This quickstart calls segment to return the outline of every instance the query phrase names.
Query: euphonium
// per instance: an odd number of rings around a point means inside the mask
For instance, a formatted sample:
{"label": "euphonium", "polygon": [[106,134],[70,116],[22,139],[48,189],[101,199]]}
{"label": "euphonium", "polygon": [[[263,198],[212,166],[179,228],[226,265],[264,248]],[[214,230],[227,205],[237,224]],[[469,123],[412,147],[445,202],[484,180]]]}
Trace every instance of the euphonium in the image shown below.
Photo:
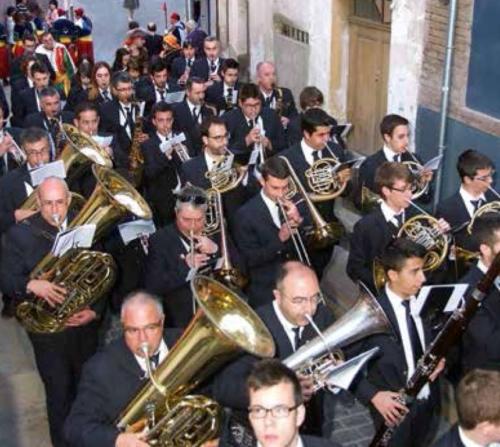
{"label": "euphonium", "polygon": [[[61,124],[61,130],[65,137],[65,146],[57,159],[63,161],[66,173],[66,180],[69,185],[77,179],[93,164],[111,168],[113,164],[111,159],[107,152],[103,149],[88,135],[80,131],[74,126],[67,124]],[[36,193],[32,192],[19,208],[27,210],[37,208],[36,199]]]}
{"label": "euphonium", "polygon": [[243,276],[241,272],[232,265],[229,253],[223,209],[221,193],[215,190],[212,194],[214,194],[216,199],[216,205],[220,223],[220,232],[221,254],[222,263],[220,267],[214,269],[212,275],[213,277],[229,287],[237,289],[243,289],[247,283],[247,279]]}
{"label": "euphonium", "polygon": [[284,363],[299,374],[308,376],[313,379],[313,391],[329,386],[330,372],[343,361],[344,357],[340,349],[366,337],[376,333],[390,332],[391,326],[383,310],[374,298],[368,292],[363,292],[353,307],[324,331],[321,336],[316,337],[301,347],[290,356],[285,359]]}
{"label": "euphonium", "polygon": [[[198,446],[207,440],[215,437],[218,423],[217,414],[211,400],[200,396],[201,407],[206,406],[210,411],[200,411],[200,405],[191,406],[189,392],[239,352],[244,351],[260,357],[274,357],[275,347],[271,334],[256,314],[237,294],[213,279],[198,274],[190,281],[193,295],[198,305],[198,311],[181,337],[158,367],[152,374],[152,380],[145,384],[118,417],[116,425],[119,430],[130,432],[141,432],[144,428],[148,429],[147,440],[152,443],[150,437],[153,433],[155,445],[166,446]],[[172,440],[172,431],[179,427]]]}
{"label": "euphonium", "polygon": [[305,234],[307,244],[315,248],[323,248],[338,242],[343,233],[343,228],[337,221],[327,223],[316,208],[313,203],[304,187],[301,183],[290,162],[286,157],[280,156],[280,157],[285,163],[289,171],[290,176],[298,191],[301,195],[310,213],[313,224],[312,228],[306,229]]}
{"label": "euphonium", "polygon": [[[30,274],[30,279],[44,279],[64,286],[69,293],[62,304],[52,308],[45,301],[32,296],[18,305],[16,312],[23,326],[31,332],[51,333],[63,330],[66,322],[70,316],[93,303],[105,294],[113,284],[116,268],[112,257],[108,254],[87,250],[72,249],[60,258],[49,253],[40,261]],[[142,219],[152,219],[152,213],[146,202],[129,183],[113,170],[102,166],[94,165],[92,169],[97,181],[95,189],[83,208],[70,224],[68,229],[87,224],[95,224],[94,242],[103,236],[107,230],[126,215],[130,213]]]}

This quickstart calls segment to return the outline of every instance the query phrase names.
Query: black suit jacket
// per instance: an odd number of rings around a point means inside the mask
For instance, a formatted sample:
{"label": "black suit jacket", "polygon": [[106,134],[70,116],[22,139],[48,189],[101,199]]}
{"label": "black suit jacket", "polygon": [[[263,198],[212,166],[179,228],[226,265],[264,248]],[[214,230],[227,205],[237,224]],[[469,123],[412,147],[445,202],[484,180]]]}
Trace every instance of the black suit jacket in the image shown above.
{"label": "black suit jacket", "polygon": [[248,291],[250,304],[254,307],[273,301],[272,291],[275,285],[276,275],[279,265],[288,257],[292,257],[293,249],[290,241],[283,243],[279,238],[279,230],[273,221],[270,213],[260,194],[256,195],[240,208],[236,215],[234,229],[234,238],[240,252],[248,267],[250,281]]}
{"label": "black suit jacket", "polygon": [[[208,81],[210,73],[210,65],[206,57],[202,57],[195,60],[191,69],[190,74],[190,78],[195,77],[203,79],[204,81]],[[221,57],[219,57],[218,73],[220,73],[224,59]]]}
{"label": "black suit jacket", "polygon": [[0,86],[0,106],[3,112],[3,116],[5,120],[9,115],[10,114],[9,107],[4,90],[3,86],[4,85]]}
{"label": "black suit jacket", "polygon": [[16,93],[16,99],[12,102],[13,121],[13,125],[23,127],[26,116],[39,111],[36,98],[36,92],[34,87],[28,87]]}
{"label": "black suit jacket", "polygon": [[[145,102],[144,116],[149,117],[151,110],[153,106],[156,102],[156,96],[155,87],[153,83],[149,81],[141,83],[141,85],[136,88],[136,94],[138,99]],[[166,86],[165,95],[169,93],[176,92],[180,91],[180,88],[175,85],[171,85],[170,83]]]}
{"label": "black suit jacket", "polygon": [[[486,297],[470,322],[462,338],[461,351],[461,356],[462,372],[465,373],[475,368],[500,369],[500,345],[494,341],[500,336],[500,290],[494,285],[489,293]],[[472,293],[474,288],[484,275],[475,264],[469,271],[459,282],[471,285],[467,293]]]}
{"label": "black suit jacket", "polygon": [[0,233],[4,233],[11,226],[15,224],[15,220],[14,213],[24,201],[27,197],[25,182],[31,185],[31,179],[26,165],[21,166],[23,167],[16,168],[0,178]]}
{"label": "black suit jacket", "polygon": [[[121,337],[105,347],[95,355],[85,364],[79,386],[77,395],[65,424],[65,436],[69,444],[76,447],[105,447],[114,446],[117,437],[120,433],[114,425],[116,419],[127,404],[147,382],[142,371],[133,354],[128,348]],[[164,336],[167,346],[171,347],[180,335],[180,331],[172,330],[166,330]]]}
{"label": "black suit jacket", "polygon": [[[391,240],[396,237],[398,230],[396,226],[391,223],[386,221],[379,206],[369,214],[364,216],[355,224],[350,243],[350,249],[346,269],[348,275],[354,281],[361,281],[375,293],[376,292],[373,280],[373,263],[376,257],[380,256]],[[412,216],[412,210],[408,208],[405,212],[406,219]]]}
{"label": "black suit jacket", "polygon": [[[201,133],[200,132],[199,125],[194,119],[187,103],[187,99],[181,102],[174,104],[174,130],[178,132],[184,132],[185,135],[188,136],[191,142],[193,150],[195,155],[201,153],[202,145]],[[202,121],[209,116],[213,115],[212,110],[202,105],[201,110]]]}
{"label": "black suit jacket", "polygon": [[[184,73],[186,69],[186,60],[184,56],[180,55],[180,56],[175,58],[172,62],[172,64],[170,74],[170,79],[173,84],[178,84],[179,79]],[[194,65],[194,60],[193,63]]]}
{"label": "black suit jacket", "polygon": [[[238,105],[237,100],[229,107],[224,96],[224,81],[215,81],[211,86],[207,88],[205,95],[205,99],[207,103],[215,107],[218,113],[219,114],[237,107]],[[239,89],[239,84],[238,81],[232,89],[237,92]]]}
{"label": "black suit jacket", "polygon": [[[42,129],[47,130],[46,123],[46,117],[44,112],[35,112],[27,115],[24,122],[24,128],[37,127]],[[73,112],[67,111],[62,111],[61,113],[62,123],[73,124],[73,120],[74,116]]]}
{"label": "black suit jacket", "polygon": [[465,447],[460,438],[459,433],[458,426],[456,423],[452,428],[443,435],[434,443],[432,447]]}
{"label": "black suit jacket", "polygon": [[156,34],[147,34],[146,37],[146,47],[148,51],[148,54],[150,59],[154,56],[160,54],[162,47],[163,43],[163,39],[161,35],[154,33]]}
{"label": "black suit jacket", "polygon": [[[234,154],[238,162],[242,164],[247,164],[254,145],[246,146],[245,138],[250,131],[247,120],[240,109],[236,108],[224,114],[223,118],[225,122],[230,136],[229,147]],[[273,154],[280,152],[286,147],[286,139],[284,131],[278,116],[273,110],[267,109],[263,109],[260,115],[262,119],[266,137],[271,140],[273,150],[272,151]],[[267,155],[272,155],[268,151]]]}
{"label": "black suit jacket", "polygon": [[[293,95],[290,89],[284,87],[280,87],[282,94],[282,109],[281,116],[287,117],[289,119],[298,115]],[[278,94],[275,88],[273,92],[266,102],[266,100],[261,92],[261,100],[264,108],[270,108],[272,104],[273,100],[277,101]]]}

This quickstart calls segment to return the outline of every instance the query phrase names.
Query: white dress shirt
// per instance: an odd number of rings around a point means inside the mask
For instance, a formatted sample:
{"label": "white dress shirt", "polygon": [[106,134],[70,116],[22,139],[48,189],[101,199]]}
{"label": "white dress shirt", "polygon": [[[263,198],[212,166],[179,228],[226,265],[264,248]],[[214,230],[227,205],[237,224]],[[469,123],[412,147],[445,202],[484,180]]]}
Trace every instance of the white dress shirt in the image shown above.
{"label": "white dress shirt", "polygon": [[[286,334],[289,339],[294,351],[295,351],[295,333],[294,329],[299,326],[295,325],[288,321],[280,309],[278,304],[275,299],[273,302],[273,307],[278,319],[284,330]],[[299,337],[301,337],[303,332],[304,327],[299,327]]]}
{"label": "white dress shirt", "polygon": [[281,227],[279,215],[279,211],[277,203],[272,200],[261,190],[260,194],[263,200],[271,215],[273,221],[277,228],[280,229]]}
{"label": "white dress shirt", "polygon": [[306,143],[304,139],[302,139],[301,142],[301,148],[307,163],[311,166],[312,166],[314,162],[314,158],[313,154],[318,151],[317,150],[313,148]]}
{"label": "white dress shirt", "polygon": [[[288,447],[304,447],[303,441],[302,440],[300,436],[298,436],[297,439],[297,441],[295,445],[291,444],[290,443]],[[262,443],[261,445],[258,441],[257,443],[257,447],[262,447]]]}
{"label": "white dress shirt", "polygon": [[390,208],[385,201],[382,201],[380,205],[381,209],[381,211],[387,223],[388,222],[389,222],[393,224],[397,227],[399,227],[399,223],[397,219],[396,220],[396,216],[403,215],[403,224],[405,221],[405,212],[404,210],[399,213]]}
{"label": "white dress shirt", "polygon": [[197,120],[198,124],[201,124],[202,120],[201,111],[201,107],[200,105],[196,105],[189,101],[189,99],[186,99],[186,101],[190,110],[191,115],[193,115],[193,111],[196,107],[196,110],[198,118]]}
{"label": "white dress shirt", "polygon": [[459,193],[463,201],[468,213],[470,217],[472,217],[474,213],[474,206],[471,202],[471,201],[482,200],[483,205],[487,202],[484,193],[479,196],[475,197],[473,196],[462,187],[461,186]]}
{"label": "white dress shirt", "polygon": [[216,157],[211,154],[210,154],[208,150],[204,150],[204,156],[207,166],[208,171],[212,171],[217,164],[223,156],[221,157]]}
{"label": "white dress shirt", "polygon": [[[407,380],[411,377],[415,370],[415,361],[413,357],[413,353],[406,318],[406,310],[403,304],[403,299],[390,289],[389,285],[385,285],[385,290],[396,317],[401,338],[405,357],[407,365]],[[410,310],[414,320],[422,347],[425,352],[425,345],[426,347],[422,321],[419,315],[415,315],[415,308],[417,307],[416,298],[414,296],[410,298]],[[427,398],[430,394],[430,389],[427,383],[422,389],[416,398],[422,399]]]}
{"label": "white dress shirt", "polygon": [[[459,425],[458,430],[459,437],[464,447],[486,447],[485,445],[479,444],[467,437],[462,429]],[[495,444],[490,444],[491,447]]]}
{"label": "white dress shirt", "polygon": [[385,157],[387,161],[392,162],[394,162],[394,156],[398,155],[401,162],[402,153],[397,153],[395,152],[390,148],[386,145],[384,144],[383,148],[383,152]]}
{"label": "white dress shirt", "polygon": [[[168,348],[164,340],[162,339],[160,343],[159,349],[157,352],[159,351],[159,360],[158,365],[165,359],[168,353]],[[147,373],[146,362],[144,358],[135,354],[134,355],[134,356],[141,369],[144,373]],[[156,352],[152,354],[156,354]]]}

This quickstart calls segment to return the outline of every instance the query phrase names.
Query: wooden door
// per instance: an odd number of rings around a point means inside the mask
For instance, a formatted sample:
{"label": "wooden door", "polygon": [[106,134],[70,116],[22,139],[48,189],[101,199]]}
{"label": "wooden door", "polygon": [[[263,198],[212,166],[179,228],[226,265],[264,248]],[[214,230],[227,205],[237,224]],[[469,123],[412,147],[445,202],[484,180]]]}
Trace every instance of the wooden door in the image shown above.
{"label": "wooden door", "polygon": [[380,148],[382,143],[378,128],[381,120],[386,113],[390,42],[390,26],[354,17],[350,21],[349,77],[348,94],[348,121],[352,123],[353,127],[348,140],[349,148],[366,155],[373,153]]}

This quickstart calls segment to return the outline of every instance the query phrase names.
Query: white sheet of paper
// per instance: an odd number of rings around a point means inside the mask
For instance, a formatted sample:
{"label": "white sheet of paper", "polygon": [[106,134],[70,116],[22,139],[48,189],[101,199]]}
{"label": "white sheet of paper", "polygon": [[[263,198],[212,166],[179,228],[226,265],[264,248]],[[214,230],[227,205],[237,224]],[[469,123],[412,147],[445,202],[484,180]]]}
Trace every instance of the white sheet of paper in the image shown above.
{"label": "white sheet of paper", "polygon": [[179,144],[185,141],[186,141],[186,137],[184,133],[182,132],[178,134],[160,144],[159,148],[163,152],[161,153],[166,153],[170,151],[173,145]]}
{"label": "white sheet of paper", "polygon": [[449,299],[443,311],[446,312],[452,312],[458,307],[462,300],[469,286],[468,284],[458,284],[452,295]]}
{"label": "white sheet of paper", "polygon": [[113,140],[113,136],[103,136],[93,135],[92,138],[94,141],[102,147],[106,147],[110,146]]}
{"label": "white sheet of paper", "polygon": [[191,268],[189,271],[187,276],[186,279],[187,282],[191,281],[193,279],[197,272],[197,269],[195,268]]}
{"label": "white sheet of paper", "polygon": [[355,169],[359,169],[359,168],[362,164],[365,161],[366,157],[361,157],[359,158],[358,158],[356,163],[354,164],[352,168]]}
{"label": "white sheet of paper", "polygon": [[31,181],[33,186],[38,186],[45,179],[49,177],[56,177],[64,179],[66,178],[66,173],[63,160],[57,160],[30,171]]}
{"label": "white sheet of paper", "polygon": [[165,97],[165,102],[171,104],[171,103],[175,103],[182,102],[184,98],[185,94],[185,92],[183,91],[178,91],[180,92],[175,92],[167,93],[167,95]]}
{"label": "white sheet of paper", "polygon": [[423,167],[424,170],[429,170],[433,171],[438,169],[440,165],[443,158],[443,156],[441,155],[439,155],[435,157],[426,162],[424,166]]}
{"label": "white sheet of paper", "polygon": [[73,248],[91,248],[96,228],[96,224],[87,224],[60,232],[57,236],[52,249],[52,253],[56,256],[61,257],[69,250]]}
{"label": "white sheet of paper", "polygon": [[118,225],[119,232],[122,239],[125,245],[128,245],[132,241],[142,236],[153,234],[156,230],[155,223],[151,220],[139,219],[128,222],[123,223]]}
{"label": "white sheet of paper", "polygon": [[249,160],[249,165],[255,165],[260,155],[260,152],[258,144],[257,147],[252,150]]}
{"label": "white sheet of paper", "polygon": [[28,182],[24,182],[26,192],[27,196],[31,195],[34,190],[34,189]]}

